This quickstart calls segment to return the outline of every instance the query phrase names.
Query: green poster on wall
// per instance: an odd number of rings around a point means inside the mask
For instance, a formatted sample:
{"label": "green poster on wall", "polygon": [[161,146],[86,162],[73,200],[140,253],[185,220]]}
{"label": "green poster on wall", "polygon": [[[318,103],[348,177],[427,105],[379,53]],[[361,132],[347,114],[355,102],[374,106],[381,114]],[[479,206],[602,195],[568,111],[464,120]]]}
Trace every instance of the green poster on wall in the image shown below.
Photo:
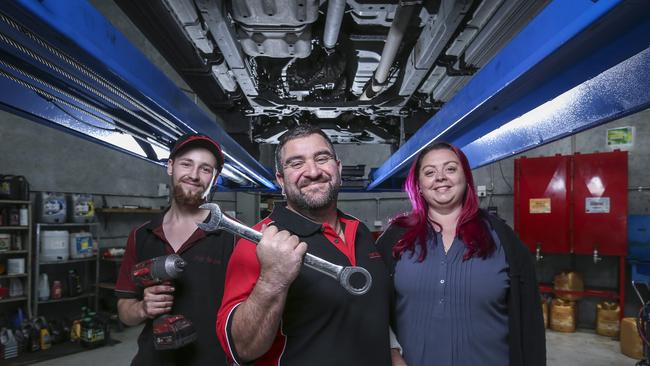
{"label": "green poster on wall", "polygon": [[620,127],[618,128],[607,129],[606,140],[607,138],[607,146],[611,148],[632,147],[634,140],[634,127]]}

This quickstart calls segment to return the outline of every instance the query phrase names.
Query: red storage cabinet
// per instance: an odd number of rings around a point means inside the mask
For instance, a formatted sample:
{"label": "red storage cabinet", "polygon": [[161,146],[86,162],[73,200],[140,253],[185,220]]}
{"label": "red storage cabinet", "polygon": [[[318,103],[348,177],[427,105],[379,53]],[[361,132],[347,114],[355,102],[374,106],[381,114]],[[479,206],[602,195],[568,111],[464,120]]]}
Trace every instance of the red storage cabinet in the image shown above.
{"label": "red storage cabinet", "polygon": [[552,157],[522,158],[515,160],[515,195],[514,219],[515,229],[519,234],[522,241],[534,252],[538,251],[546,253],[569,253],[571,248],[570,241],[568,185],[569,157],[557,155]]}
{"label": "red storage cabinet", "polygon": [[622,256],[627,255],[627,218],[628,204],[627,200],[628,170],[627,152],[616,151],[608,153],[577,154],[572,157],[573,185],[573,249],[576,254],[593,255],[595,250],[597,255]]}
{"label": "red storage cabinet", "polygon": [[[618,300],[623,309],[625,296],[625,257],[627,253],[627,197],[628,173],[627,152],[613,151],[614,152],[533,158],[521,158],[515,160],[515,191],[514,216],[515,230],[532,252],[536,252],[539,244],[539,253],[570,254],[587,255],[592,256],[595,264],[599,262],[601,256],[617,256],[619,260],[619,286],[617,291],[602,289],[589,289],[573,293],[580,296],[591,296]],[[541,284],[540,292],[555,292],[550,284]]]}

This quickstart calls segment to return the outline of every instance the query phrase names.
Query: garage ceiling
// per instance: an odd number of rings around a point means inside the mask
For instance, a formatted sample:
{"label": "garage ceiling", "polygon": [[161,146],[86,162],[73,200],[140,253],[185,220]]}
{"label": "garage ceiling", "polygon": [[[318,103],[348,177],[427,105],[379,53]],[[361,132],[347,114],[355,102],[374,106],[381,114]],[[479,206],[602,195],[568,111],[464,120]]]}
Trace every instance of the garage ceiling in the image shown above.
{"label": "garage ceiling", "polygon": [[275,190],[272,170],[259,163],[259,144],[274,143],[287,128],[298,123],[319,124],[337,143],[390,144],[396,152],[370,176],[368,184],[357,189],[398,189],[394,176],[401,176],[415,154],[432,141],[443,139],[463,146],[474,168],[648,107],[650,11],[643,0],[613,1],[418,1],[408,2],[386,1],[247,0],[238,2],[210,0],[115,1],[183,78],[216,118],[206,114],[89,4],[82,0],[58,1],[24,0],[0,3],[0,107],[104,145],[160,164],[167,157],[170,142],[184,132],[197,131],[211,135],[225,147],[227,166],[221,186],[232,189]]}

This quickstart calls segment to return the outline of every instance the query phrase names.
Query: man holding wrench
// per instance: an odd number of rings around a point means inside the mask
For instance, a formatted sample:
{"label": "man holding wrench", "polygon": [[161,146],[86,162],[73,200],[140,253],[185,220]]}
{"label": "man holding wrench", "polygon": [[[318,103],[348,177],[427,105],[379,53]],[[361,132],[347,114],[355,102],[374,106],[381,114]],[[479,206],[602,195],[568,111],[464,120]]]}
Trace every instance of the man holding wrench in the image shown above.
{"label": "man holding wrench", "polygon": [[[389,279],[370,232],[362,222],[336,209],[341,180],[341,164],[328,137],[318,128],[302,125],[290,130],[281,137],[276,152],[276,177],[287,199],[286,205],[276,204],[271,214],[253,228],[264,232],[258,245],[244,239],[238,241],[227,270],[224,297],[217,318],[217,335],[228,357],[237,364],[250,363],[257,365],[367,365],[390,365],[388,327]],[[372,285],[368,293],[358,296],[349,293],[334,280],[301,264],[306,251],[340,266],[360,266],[369,271],[372,277]]]}

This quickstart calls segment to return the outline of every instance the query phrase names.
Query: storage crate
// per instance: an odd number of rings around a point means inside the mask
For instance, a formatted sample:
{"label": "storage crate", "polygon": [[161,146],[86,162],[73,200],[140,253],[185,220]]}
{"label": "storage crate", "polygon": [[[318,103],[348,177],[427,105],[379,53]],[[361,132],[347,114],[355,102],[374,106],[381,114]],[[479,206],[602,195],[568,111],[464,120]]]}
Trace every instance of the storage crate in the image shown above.
{"label": "storage crate", "polygon": [[637,261],[633,260],[628,261],[631,265],[631,280],[636,283],[643,283],[650,284],[650,261],[646,262]]}
{"label": "storage crate", "polygon": [[650,215],[628,215],[628,242],[629,258],[641,261],[646,261],[650,262]]}

